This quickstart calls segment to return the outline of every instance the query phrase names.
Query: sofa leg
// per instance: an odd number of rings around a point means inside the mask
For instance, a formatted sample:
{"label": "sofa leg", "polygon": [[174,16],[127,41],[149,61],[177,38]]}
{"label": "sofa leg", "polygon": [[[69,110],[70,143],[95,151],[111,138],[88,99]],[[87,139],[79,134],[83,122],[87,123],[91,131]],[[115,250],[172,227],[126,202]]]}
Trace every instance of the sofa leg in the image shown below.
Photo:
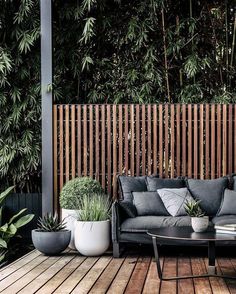
{"label": "sofa leg", "polygon": [[117,242],[113,242],[113,257],[115,258],[119,258],[120,256],[120,244]]}

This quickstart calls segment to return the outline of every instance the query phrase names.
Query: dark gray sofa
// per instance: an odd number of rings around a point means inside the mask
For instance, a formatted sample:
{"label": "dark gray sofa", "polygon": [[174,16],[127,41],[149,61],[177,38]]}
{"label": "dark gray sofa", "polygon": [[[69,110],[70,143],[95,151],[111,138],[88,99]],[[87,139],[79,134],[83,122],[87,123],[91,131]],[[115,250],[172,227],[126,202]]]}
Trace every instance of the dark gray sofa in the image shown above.
{"label": "dark gray sofa", "polygon": [[[190,217],[184,215],[178,216],[171,216],[161,202],[153,202],[157,197],[152,193],[156,193],[157,189],[170,188],[181,188],[186,187],[194,199],[200,199],[202,208],[210,218],[210,225],[232,223],[236,223],[236,191],[235,194],[235,199],[234,204],[227,208],[223,207],[223,211],[219,215],[219,211],[221,210],[224,197],[224,191],[229,189],[236,190],[236,176],[224,177],[212,180],[200,180],[179,178],[175,179],[163,179],[156,177],[138,177],[118,176],[119,188],[119,199],[112,204],[112,229],[113,257],[120,257],[120,246],[126,243],[151,244],[151,237],[146,234],[147,230],[156,228],[174,226],[191,226],[191,221]],[[186,245],[186,241],[166,241],[161,244],[174,245]],[[142,195],[141,201],[136,202],[137,208],[133,200]],[[225,242],[224,246],[231,243]]]}

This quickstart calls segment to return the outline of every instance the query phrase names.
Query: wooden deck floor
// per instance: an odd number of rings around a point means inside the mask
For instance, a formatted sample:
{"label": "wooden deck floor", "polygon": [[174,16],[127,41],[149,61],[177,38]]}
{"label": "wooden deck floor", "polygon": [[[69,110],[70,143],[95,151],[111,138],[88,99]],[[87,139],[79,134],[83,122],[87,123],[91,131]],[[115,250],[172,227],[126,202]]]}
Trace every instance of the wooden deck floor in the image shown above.
{"label": "wooden deck floor", "polygon": [[[113,259],[111,255],[106,255],[99,258],[86,258],[69,251],[58,257],[46,257],[35,250],[20,259],[0,270],[0,293],[39,293],[43,294],[52,293],[93,293],[98,294],[107,293],[111,294],[130,293],[136,294],[141,293],[149,294],[156,293],[166,294],[179,293],[188,294],[197,293],[201,294],[210,293],[224,294],[229,293],[236,293],[236,281],[225,281],[218,278],[202,278],[200,279],[165,282],[160,282],[157,277],[156,269],[154,261],[152,257],[143,255],[128,255],[118,259]],[[196,257],[190,258],[186,256],[176,257],[174,256],[162,257],[162,264],[164,268],[164,273],[169,275],[180,274],[187,274],[191,273],[198,274],[206,272],[206,258],[202,257]],[[221,257],[217,259],[218,268],[222,273],[236,275],[236,258]]]}

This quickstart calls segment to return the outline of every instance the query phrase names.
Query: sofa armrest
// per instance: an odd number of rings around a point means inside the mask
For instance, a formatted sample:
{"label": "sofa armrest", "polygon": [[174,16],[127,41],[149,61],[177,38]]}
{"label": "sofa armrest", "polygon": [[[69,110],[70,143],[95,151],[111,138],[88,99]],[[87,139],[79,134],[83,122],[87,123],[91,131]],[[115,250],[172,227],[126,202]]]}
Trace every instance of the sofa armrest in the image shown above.
{"label": "sofa armrest", "polygon": [[121,224],[127,217],[122,210],[120,206],[118,201],[114,201],[112,205],[112,238],[113,242],[119,242],[119,232]]}

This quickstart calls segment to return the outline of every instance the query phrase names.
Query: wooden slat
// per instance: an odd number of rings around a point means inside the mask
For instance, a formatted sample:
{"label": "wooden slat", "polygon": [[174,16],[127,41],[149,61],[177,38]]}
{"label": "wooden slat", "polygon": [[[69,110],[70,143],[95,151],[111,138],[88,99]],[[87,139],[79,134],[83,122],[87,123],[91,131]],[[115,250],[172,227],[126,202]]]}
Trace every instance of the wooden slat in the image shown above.
{"label": "wooden slat", "polygon": [[140,172],[140,106],[138,105],[136,105],[136,110],[135,114],[136,120],[136,176],[139,176]]}
{"label": "wooden slat", "polygon": [[58,127],[57,123],[58,123],[57,111],[57,107],[55,104],[53,107],[53,126],[54,130],[53,137],[53,162],[54,168],[53,166],[54,185],[54,198],[53,196],[54,202],[54,210],[57,211],[58,211],[58,158],[57,160],[58,154]]}
{"label": "wooden slat", "polygon": [[63,124],[64,120],[63,113],[63,106],[62,104],[59,108],[60,123],[59,128],[59,132],[60,136],[59,141],[60,146],[59,148],[59,152],[60,160],[59,158],[60,170],[60,190],[61,190],[64,184],[64,135]]}
{"label": "wooden slat", "polygon": [[188,177],[191,178],[192,176],[192,159],[193,161],[192,154],[192,125],[193,127],[192,120],[192,106],[190,103],[188,106],[188,159],[187,163],[188,167]]}
{"label": "wooden slat", "polygon": [[216,147],[215,142],[215,106],[213,103],[211,106],[211,179],[214,179],[215,177],[215,151]]}
{"label": "wooden slat", "polygon": [[231,103],[228,108],[228,159],[227,163],[228,169],[228,174],[231,174],[233,171],[233,128],[232,130],[233,124],[233,107]]}
{"label": "wooden slat", "polygon": [[107,114],[106,118],[107,124],[107,153],[106,157],[107,165],[107,190],[109,195],[111,196],[111,176],[111,162],[112,164],[111,155],[112,155],[111,150],[112,150],[111,147],[112,142],[111,135],[111,106],[109,105],[107,105]]}
{"label": "wooden slat", "polygon": [[124,153],[125,159],[125,174],[128,175],[129,171],[129,117],[128,106],[127,103],[124,107],[124,122],[125,120],[124,128],[125,128],[124,132],[125,136],[124,144],[125,149]]}
{"label": "wooden slat", "polygon": [[[196,278],[195,280],[194,278],[194,283],[195,293],[198,294],[202,294],[203,292],[207,294],[212,294],[212,292],[208,278]],[[192,270],[193,275],[200,275],[206,273],[206,269],[205,267],[204,260],[201,258],[191,258],[191,262]]]}
{"label": "wooden slat", "polygon": [[222,161],[221,163],[222,153],[221,155],[222,148],[221,129],[221,106],[219,103],[217,106],[217,139],[216,143],[217,149],[217,176],[220,177],[221,177],[222,171]]}
{"label": "wooden slat", "polygon": [[200,179],[204,179],[204,105],[202,104],[200,104],[199,111],[200,112],[199,117],[200,122],[199,125],[199,165]]}
{"label": "wooden slat", "polygon": [[116,105],[113,105],[113,162],[112,166],[113,172],[113,178],[112,182],[113,188],[113,199],[116,199],[117,195],[117,159],[117,123],[117,109]]}
{"label": "wooden slat", "polygon": [[222,163],[223,165],[222,170],[222,174],[223,176],[227,175],[227,128],[228,130],[227,121],[227,105],[223,105],[223,128],[222,133],[223,131],[222,138],[223,136],[222,155]]}
{"label": "wooden slat", "polygon": [[83,176],[87,176],[88,174],[87,160],[88,152],[88,146],[87,139],[88,141],[87,128],[87,105],[84,105],[83,108]]}
{"label": "wooden slat", "polygon": [[163,106],[161,103],[159,106],[159,176],[162,177],[163,177]]}
{"label": "wooden slat", "polygon": [[164,148],[165,166],[165,173],[164,171],[165,177],[168,177],[169,175],[169,105],[167,104],[165,104],[165,112],[164,129],[165,136],[164,143]]}
{"label": "wooden slat", "polygon": [[182,147],[182,176],[186,176],[187,168],[186,146],[187,146],[186,139],[186,104],[182,105]]}
{"label": "wooden slat", "polygon": [[95,166],[96,164],[95,168],[96,176],[95,174],[96,180],[100,181],[99,180],[100,174],[100,148],[99,143],[100,133],[100,120],[99,109],[99,105],[96,105],[95,108],[95,129],[96,127],[95,132]]}
{"label": "wooden slat", "polygon": [[119,105],[119,126],[118,124],[119,132],[119,164],[118,162],[119,166],[119,174],[122,175],[123,173],[123,106],[121,105]]}
{"label": "wooden slat", "polygon": [[94,124],[93,117],[93,105],[90,105],[89,108],[89,173],[90,177],[93,177],[93,173],[94,159],[94,149],[93,145],[94,139],[93,128]]}
{"label": "wooden slat", "polygon": [[69,120],[70,112],[69,105],[66,105],[65,108],[65,170],[66,180],[67,182],[70,178],[70,168],[69,151],[70,145],[69,138],[70,134],[69,133]]}
{"label": "wooden slat", "polygon": [[151,107],[150,103],[147,107],[147,174],[150,175],[152,174],[152,140],[151,141],[152,137],[152,116]]}
{"label": "wooden slat", "polygon": [[133,103],[130,107],[130,128],[131,132],[130,145],[130,168],[131,176],[134,176],[135,172],[134,168],[135,156],[135,124],[134,111],[134,107]]}
{"label": "wooden slat", "polygon": [[[163,275],[170,276],[176,276],[177,262],[176,258],[172,257],[165,257],[164,260],[163,271]],[[172,294],[176,293],[177,283],[178,282],[174,280],[172,281],[162,281],[160,291],[163,294]]]}
{"label": "wooden slat", "polygon": [[153,160],[153,174],[157,174],[157,167],[158,155],[157,157],[158,151],[158,137],[157,130],[158,126],[157,113],[157,107],[156,103],[153,107]]}
{"label": "wooden slat", "polygon": [[146,109],[145,105],[142,105],[142,174],[145,175],[146,173]]}
{"label": "wooden slat", "polygon": [[[178,275],[181,276],[191,275],[192,273],[190,258],[183,257],[179,257],[181,258],[178,258],[178,267],[177,272],[178,270]],[[178,293],[181,294],[190,294],[194,293],[194,289],[193,280],[191,279],[186,279],[182,280],[179,280],[178,283]]]}
{"label": "wooden slat", "polygon": [[198,155],[199,147],[198,143],[201,143],[199,142],[198,141],[198,105],[195,104],[194,107],[194,144],[193,142],[194,148],[194,178],[197,179],[198,177]]}
{"label": "wooden slat", "polygon": [[75,128],[75,105],[72,105],[71,108],[71,174],[72,178],[75,178],[76,172],[75,166],[76,158],[75,151],[76,145]]}
{"label": "wooden slat", "polygon": [[181,175],[181,159],[180,155],[181,145],[180,134],[181,130],[180,129],[181,125],[180,118],[180,104],[177,104],[176,107],[176,175],[179,176]]}
{"label": "wooden slat", "polygon": [[[154,292],[155,290],[157,294],[158,292],[159,287],[160,289],[161,282],[157,275],[157,271],[156,264],[155,260],[152,260],[150,265],[149,268],[148,272],[143,289],[142,294],[149,294]],[[163,259],[161,259],[160,262],[161,266],[163,266]]]}
{"label": "wooden slat", "polygon": [[171,106],[171,129],[170,133],[171,149],[171,178],[174,178],[175,176],[175,107],[173,103]]}
{"label": "wooden slat", "polygon": [[209,179],[210,175],[210,164],[209,160],[210,156],[210,131],[209,127],[210,121],[210,115],[209,111],[210,109],[209,104],[206,104],[205,109],[205,178],[208,179]]}
{"label": "wooden slat", "polygon": [[77,110],[77,175],[80,176],[82,175],[82,164],[81,166],[82,158],[82,152],[81,148],[82,144],[81,137],[82,126],[81,121],[81,105],[78,105]]}
{"label": "wooden slat", "polygon": [[105,107],[104,103],[101,107],[101,171],[102,177],[101,181],[103,189],[105,190],[106,188],[106,163],[105,160],[106,162],[105,154],[106,156],[105,142],[106,144],[105,137],[105,129],[106,125],[105,118]]}

